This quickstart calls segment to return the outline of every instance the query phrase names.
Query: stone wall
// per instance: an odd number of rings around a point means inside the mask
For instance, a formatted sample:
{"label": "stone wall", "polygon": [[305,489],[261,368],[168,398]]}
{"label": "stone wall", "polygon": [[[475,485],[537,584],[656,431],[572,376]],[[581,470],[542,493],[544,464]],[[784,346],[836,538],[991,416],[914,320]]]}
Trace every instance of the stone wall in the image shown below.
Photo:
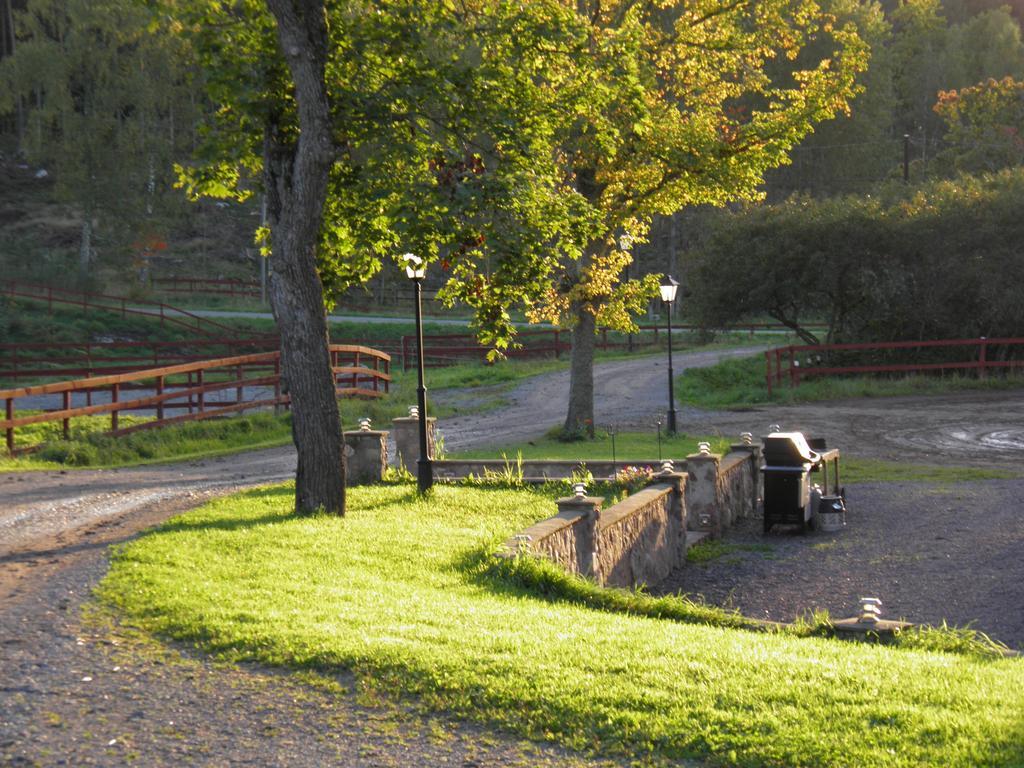
{"label": "stone wall", "polygon": [[759,472],[754,460],[753,453],[748,451],[734,451],[724,457],[719,466],[717,482],[717,501],[721,521],[720,528],[724,529],[734,524],[736,520],[748,517],[756,512],[758,476]]}
{"label": "stone wall", "polygon": [[561,504],[558,514],[534,525],[507,541],[502,554],[512,556],[525,551],[539,555],[558,564],[570,573],[585,576],[595,576],[594,541],[596,520],[603,499],[596,497],[584,497],[580,499],[572,499],[573,504]]}
{"label": "stone wall", "polygon": [[650,486],[603,511],[601,498],[582,496],[558,500],[558,514],[533,526],[507,541],[501,554],[508,557],[527,551],[557,562],[569,572],[592,578],[603,586],[629,587],[657,584],[684,562],[689,542],[718,535],[737,520],[758,513],[761,489],[759,449],[749,444],[737,444],[725,457],[711,453],[705,444],[700,453],[686,457],[686,472],[661,472]]}
{"label": "stone wall", "polygon": [[684,561],[686,549],[686,510],[684,493],[685,475],[666,474],[657,482],[608,509],[599,516],[597,524],[597,556],[599,583],[610,586],[633,587],[643,584],[652,585],[660,582]]}
{"label": "stone wall", "polygon": [[603,586],[631,587],[659,582],[684,560],[686,548],[685,476],[678,473],[662,473],[653,484],[606,510],[601,510],[602,497],[568,497],[558,501],[559,513],[530,527],[506,542],[502,555],[512,556],[525,550],[556,562],[571,573],[590,577]]}

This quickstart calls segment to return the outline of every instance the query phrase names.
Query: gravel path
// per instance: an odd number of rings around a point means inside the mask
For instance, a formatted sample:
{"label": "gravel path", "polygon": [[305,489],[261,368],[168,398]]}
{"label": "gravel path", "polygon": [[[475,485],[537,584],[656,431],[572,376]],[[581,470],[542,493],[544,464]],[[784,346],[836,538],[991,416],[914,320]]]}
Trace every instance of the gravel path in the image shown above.
{"label": "gravel path", "polygon": [[942,484],[922,483],[866,483],[848,487],[847,528],[835,533],[817,532],[801,536],[777,526],[763,536],[761,519],[745,518],[723,536],[725,554],[706,564],[687,564],[658,587],[660,593],[684,592],[753,617],[789,622],[816,609],[828,610],[833,619],[853,616],[861,596],[881,598],[884,616],[921,623],[971,626],[1016,649],[1024,651],[1024,518],[1024,479]]}
{"label": "gravel path", "polygon": [[[517,443],[543,435],[551,427],[563,423],[568,406],[569,371],[537,376],[507,394],[507,404],[499,409],[485,413],[451,417],[439,422],[438,427],[444,433],[446,449],[460,450],[491,445],[499,446]],[[639,425],[653,430],[655,420],[666,418],[668,380],[667,363],[664,354],[601,363],[596,367],[594,419],[597,426],[618,426]],[[675,355],[673,371],[677,374],[688,368],[708,367],[724,359],[751,356],[765,347],[733,348]]]}
{"label": "gravel path", "polygon": [[[214,495],[293,476],[295,451],[288,447],[181,464],[106,471],[0,474],[0,764],[21,765],[319,765],[364,766],[409,765],[615,765],[584,759],[548,745],[525,744],[512,736],[372,700],[364,692],[329,693],[272,670],[222,665],[137,638],[112,622],[83,619],[81,608],[107,567],[107,548]],[[1024,571],[1021,529],[1012,512],[1020,508],[1022,483],[1000,481],[966,486],[863,486],[851,490],[850,526],[832,538],[772,536],[773,559],[743,551],[692,573],[679,586],[756,614],[784,618],[814,604],[839,614],[861,590],[873,590],[886,602],[886,613],[924,621],[942,614],[960,622],[978,618],[980,627],[1011,643],[1022,634],[1019,617]],[[1024,435],[1024,392],[840,403],[712,414],[681,405],[681,427],[689,432],[762,433],[772,421],[824,435],[850,455],[1020,466],[1019,436]],[[537,437],[565,417],[567,373],[532,378],[504,396],[508,405],[489,413],[445,419],[440,425],[449,448],[462,449]],[[596,419],[599,425],[650,427],[664,413],[667,372],[662,358],[648,357],[600,364],[597,371]],[[746,349],[677,356],[677,370],[751,352]],[[996,617],[1004,623],[982,623],[977,604]],[[430,393],[434,396],[464,398],[464,393]],[[932,610],[947,603],[953,608],[944,614]],[[895,533],[909,547],[894,548]]]}

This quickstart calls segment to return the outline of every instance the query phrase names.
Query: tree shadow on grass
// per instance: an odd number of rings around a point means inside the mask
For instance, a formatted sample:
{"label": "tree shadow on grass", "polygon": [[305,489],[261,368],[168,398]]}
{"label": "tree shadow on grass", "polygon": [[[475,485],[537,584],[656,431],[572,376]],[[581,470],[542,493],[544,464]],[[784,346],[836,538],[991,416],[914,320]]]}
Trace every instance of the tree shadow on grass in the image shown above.
{"label": "tree shadow on grass", "polygon": [[[269,501],[274,505],[274,511],[258,514],[229,517],[194,519],[187,515],[167,521],[154,530],[160,533],[172,533],[203,530],[234,531],[252,527],[285,523],[303,519],[330,518],[344,520],[345,516],[338,516],[322,512],[300,515],[294,512],[292,505],[294,489],[290,484],[244,491],[230,497],[238,501],[251,500],[255,502],[265,503]],[[376,498],[371,501],[357,505],[349,503],[348,515],[404,503],[417,503],[421,498],[413,485],[405,493],[392,497]],[[278,499],[287,505],[281,508],[276,505]]]}

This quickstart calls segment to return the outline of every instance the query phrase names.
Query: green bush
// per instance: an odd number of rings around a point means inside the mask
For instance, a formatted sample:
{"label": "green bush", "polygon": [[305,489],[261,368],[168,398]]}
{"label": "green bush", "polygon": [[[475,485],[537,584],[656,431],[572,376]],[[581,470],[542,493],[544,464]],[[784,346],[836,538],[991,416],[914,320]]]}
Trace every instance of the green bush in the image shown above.
{"label": "green bush", "polygon": [[[1019,287],[1024,281],[1024,218],[1020,214],[1020,201],[1024,196],[1024,167],[989,175],[967,176],[910,187],[895,185],[879,189],[874,196],[851,196],[820,200],[797,196],[777,205],[754,206],[712,217],[709,238],[692,257],[690,310],[709,327],[746,318],[767,316],[793,327],[807,342],[873,341],[1024,336],[1024,315],[1020,311]],[[827,334],[816,333],[811,322],[826,322]],[[989,350],[994,357],[1010,354],[1006,348]]]}

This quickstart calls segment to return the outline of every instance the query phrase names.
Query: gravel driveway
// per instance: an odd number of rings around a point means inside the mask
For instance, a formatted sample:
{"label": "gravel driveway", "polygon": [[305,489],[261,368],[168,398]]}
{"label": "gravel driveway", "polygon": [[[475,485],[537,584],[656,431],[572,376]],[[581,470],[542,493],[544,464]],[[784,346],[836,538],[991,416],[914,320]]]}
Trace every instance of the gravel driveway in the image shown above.
{"label": "gravel driveway", "polygon": [[764,536],[760,519],[746,518],[724,535],[725,554],[705,564],[690,564],[676,571],[654,591],[661,593],[683,592],[752,617],[788,622],[821,608],[837,619],[854,615],[860,596],[881,598],[884,617],[933,624],[969,625],[1018,650],[1024,651],[1024,530],[1024,479],[942,484],[926,483],[865,483],[848,487],[847,527],[840,532],[797,535],[777,526]]}
{"label": "gravel driveway", "polygon": [[[131,636],[115,624],[83,619],[80,609],[107,566],[107,548],[211,496],[291,476],[296,462],[291,447],[181,464],[106,471],[0,474],[0,764],[21,765],[339,765],[343,766],[444,765],[482,766],[615,765],[581,758],[553,746],[526,744],[510,735],[423,714],[403,705],[381,703],[358,691],[329,694],[273,670],[223,666]],[[1008,641],[1018,632],[1024,563],[1020,525],[1013,512],[1021,507],[1022,482],[998,481],[968,487],[867,485],[851,489],[850,526],[833,539],[772,537],[773,559],[751,552],[717,561],[705,571],[691,570],[682,586],[751,612],[786,618],[813,603],[838,614],[861,590],[873,590],[886,602],[886,613],[923,621],[941,615],[978,619],[977,604],[1005,623],[978,626]],[[770,422],[827,436],[847,454],[1020,467],[1019,437],[1024,434],[1024,392],[865,401],[711,414],[681,405],[681,427],[688,432],[762,433]],[[536,377],[506,394],[507,406],[489,413],[446,419],[439,425],[451,450],[532,439],[561,421],[565,414],[567,373]],[[649,428],[665,409],[666,368],[662,359],[649,357],[600,364],[597,369],[597,423]],[[752,350],[678,355],[677,370]],[[895,529],[906,546],[893,549]],[[948,604],[952,609],[943,615],[931,608]]]}

